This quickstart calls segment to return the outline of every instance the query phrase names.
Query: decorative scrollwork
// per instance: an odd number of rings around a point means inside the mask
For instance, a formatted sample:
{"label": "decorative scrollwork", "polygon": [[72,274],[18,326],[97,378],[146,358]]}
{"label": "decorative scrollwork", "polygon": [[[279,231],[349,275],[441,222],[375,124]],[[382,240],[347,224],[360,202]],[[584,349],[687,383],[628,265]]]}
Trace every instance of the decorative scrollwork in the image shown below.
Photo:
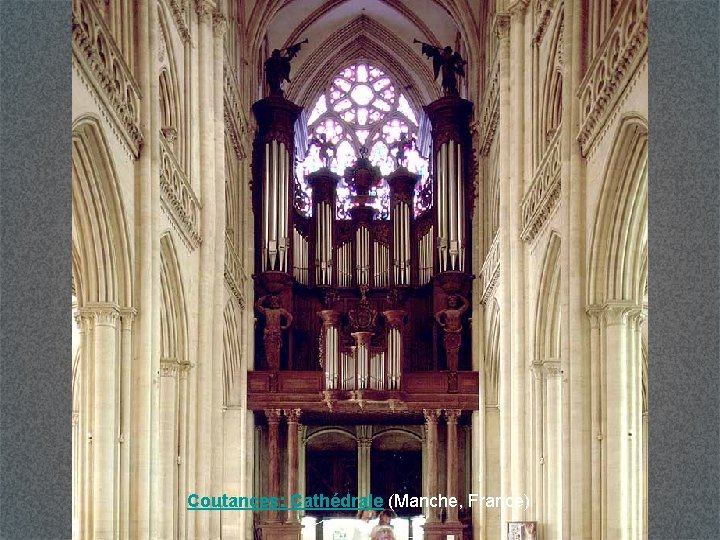
{"label": "decorative scrollwork", "polygon": [[88,2],[81,0],[72,0],[73,57],[82,68],[113,121],[133,156],[138,159],[143,140],[139,124],[139,111],[141,96],[140,89],[111,34],[93,2]]}
{"label": "decorative scrollwork", "polygon": [[481,299],[481,303],[484,304],[491,298],[497,284],[499,277],[500,264],[499,249],[499,234],[496,233],[482,267],[481,272],[482,292]]}
{"label": "decorative scrollwork", "polygon": [[523,200],[521,205],[523,229],[521,235],[522,239],[530,242],[534,240],[554,210],[559,200],[561,189],[561,154],[559,142],[559,134],[561,130],[559,128],[550,144],[543,159],[540,164],[530,187]]}
{"label": "decorative scrollwork", "polygon": [[161,137],[160,152],[161,159],[160,166],[161,201],[165,210],[178,231],[183,241],[191,250],[197,248],[203,240],[199,232],[200,204],[191,186],[166,141]]}
{"label": "decorative scrollwork", "polygon": [[606,35],[603,45],[589,67],[578,91],[583,121],[577,139],[581,146],[582,154],[586,156],[600,133],[614,107],[647,52],[648,44],[648,0],[626,0],[619,8],[612,25]]}

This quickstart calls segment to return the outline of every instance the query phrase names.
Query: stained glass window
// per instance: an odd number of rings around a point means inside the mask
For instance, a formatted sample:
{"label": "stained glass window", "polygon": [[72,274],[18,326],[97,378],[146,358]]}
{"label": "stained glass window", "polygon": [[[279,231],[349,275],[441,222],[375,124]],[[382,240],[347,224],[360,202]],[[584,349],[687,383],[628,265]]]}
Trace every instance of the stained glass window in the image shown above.
{"label": "stained glass window", "polygon": [[[355,162],[363,145],[370,149],[369,158],[372,164],[378,167],[384,177],[395,171],[399,140],[404,137],[409,141],[417,135],[418,123],[417,116],[407,97],[397,90],[397,86],[387,74],[377,67],[363,63],[343,68],[333,79],[329,87],[317,100],[308,119],[308,132],[311,138],[324,139],[336,146],[329,163],[329,168],[342,177],[346,168]],[[311,215],[311,190],[306,181],[307,175],[321,168],[324,164],[317,146],[310,146],[304,161],[298,163],[296,171],[296,189],[303,193],[296,193],[295,204],[298,211],[305,215]],[[421,176],[416,189],[415,213],[424,212],[431,204],[433,195],[421,197],[430,185],[428,163],[414,148],[405,150],[405,167]],[[378,209],[377,219],[389,219],[389,187],[385,178],[369,191],[376,199],[374,206]],[[336,214],[339,219],[349,219],[352,191],[343,178],[338,185]]]}

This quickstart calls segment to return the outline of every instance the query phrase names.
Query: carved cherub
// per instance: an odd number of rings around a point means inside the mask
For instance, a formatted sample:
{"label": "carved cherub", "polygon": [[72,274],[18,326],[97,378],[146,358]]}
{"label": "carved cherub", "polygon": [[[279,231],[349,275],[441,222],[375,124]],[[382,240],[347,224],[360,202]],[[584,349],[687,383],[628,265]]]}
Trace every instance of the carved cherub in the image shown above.
{"label": "carved cherub", "polygon": [[435,319],[445,332],[458,333],[462,330],[462,315],[469,309],[469,302],[463,297],[459,295],[450,295],[447,299],[447,308],[436,313]]}
{"label": "carved cherub", "polygon": [[[275,295],[265,295],[258,299],[255,304],[255,309],[262,314],[265,318],[264,339],[266,358],[269,367],[273,370],[279,369],[280,350],[282,343],[282,331],[287,329],[292,325],[293,319],[292,315],[284,308],[280,305],[279,298]],[[270,298],[268,307],[262,306],[267,298]],[[284,318],[285,324],[282,323]]]}

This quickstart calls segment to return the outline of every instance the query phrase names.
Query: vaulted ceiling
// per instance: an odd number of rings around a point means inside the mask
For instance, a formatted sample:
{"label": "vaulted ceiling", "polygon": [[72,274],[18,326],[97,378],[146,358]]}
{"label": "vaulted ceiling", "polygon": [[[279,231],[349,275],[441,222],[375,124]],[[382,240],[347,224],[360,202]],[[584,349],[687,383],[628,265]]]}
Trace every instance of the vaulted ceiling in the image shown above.
{"label": "vaulted ceiling", "polygon": [[365,60],[376,65],[394,76],[412,101],[419,105],[427,103],[440,96],[439,84],[433,81],[431,61],[421,55],[420,45],[412,43],[416,39],[439,46],[451,45],[468,59],[468,80],[473,80],[474,72],[482,59],[479,32],[487,3],[482,0],[258,0],[251,8],[246,4],[246,15],[252,43],[251,50],[260,51],[266,38],[268,50],[282,48],[307,38],[310,42],[303,46],[299,54],[293,61],[291,82],[286,89],[286,96],[300,105],[309,106],[338,70],[353,62]]}

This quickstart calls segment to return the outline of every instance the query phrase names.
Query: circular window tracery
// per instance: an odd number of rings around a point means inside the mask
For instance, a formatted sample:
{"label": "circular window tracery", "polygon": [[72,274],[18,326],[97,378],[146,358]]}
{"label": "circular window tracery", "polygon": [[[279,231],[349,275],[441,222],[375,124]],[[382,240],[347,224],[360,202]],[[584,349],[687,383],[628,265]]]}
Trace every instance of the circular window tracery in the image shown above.
{"label": "circular window tracery", "polygon": [[[329,166],[337,174],[342,176],[346,168],[355,162],[362,146],[368,147],[370,163],[380,168],[383,177],[395,170],[398,143],[404,135],[409,141],[418,131],[418,117],[406,97],[397,90],[390,77],[380,69],[368,64],[360,63],[342,69],[333,79],[328,89],[317,99],[308,119],[308,132],[311,138],[324,139],[335,147]],[[307,175],[324,166],[318,146],[310,146],[304,160],[297,165],[295,206],[300,213],[307,216],[311,215],[311,189],[306,180]],[[416,187],[415,208],[416,215],[428,209],[432,196],[428,197],[429,179],[428,162],[414,148],[405,150],[407,168],[421,177]],[[376,197],[377,219],[389,219],[389,187],[385,178],[369,192]],[[352,191],[343,179],[338,183],[336,215],[338,219],[349,219]]]}

